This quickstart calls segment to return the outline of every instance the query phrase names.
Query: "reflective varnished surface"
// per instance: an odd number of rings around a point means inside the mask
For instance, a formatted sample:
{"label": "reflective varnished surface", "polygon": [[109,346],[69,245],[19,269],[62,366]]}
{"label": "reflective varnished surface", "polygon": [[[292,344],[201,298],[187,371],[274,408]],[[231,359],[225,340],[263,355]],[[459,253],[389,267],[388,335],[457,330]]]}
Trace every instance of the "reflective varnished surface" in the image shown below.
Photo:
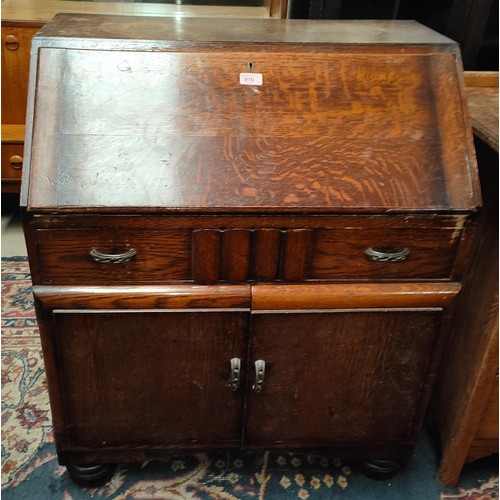
{"label": "reflective varnished surface", "polygon": [[[166,23],[156,35],[167,37],[155,47],[148,41],[131,43],[126,40],[107,41],[93,50],[43,48],[60,44],[61,39],[49,37],[58,24],[43,29],[37,44],[41,46],[35,85],[40,89],[34,113],[30,183],[24,194],[29,210],[72,210],[75,205],[90,211],[164,210],[321,212],[330,211],[424,211],[474,208],[478,200],[460,90],[455,45],[443,43],[431,47],[410,42],[416,26],[409,22],[406,38],[400,25],[361,23],[357,44],[349,44],[350,23],[344,25],[346,40],[340,43],[341,33],[314,30],[315,23],[304,23],[304,33],[281,21],[255,21],[264,38],[258,42],[195,44],[200,37],[215,38],[214,27],[204,22],[201,35],[196,30],[200,20],[185,24]],[[222,39],[257,39],[250,27],[218,21]],[[241,85],[240,73],[262,74],[263,85]],[[159,21],[152,21],[148,32],[139,21],[130,20],[130,26],[150,37]],[[60,33],[71,35],[64,16],[60,17]],[[379,36],[387,40],[379,46],[365,44]],[[80,40],[82,47],[96,48],[93,40]],[[72,21],[86,25],[88,15]]]}

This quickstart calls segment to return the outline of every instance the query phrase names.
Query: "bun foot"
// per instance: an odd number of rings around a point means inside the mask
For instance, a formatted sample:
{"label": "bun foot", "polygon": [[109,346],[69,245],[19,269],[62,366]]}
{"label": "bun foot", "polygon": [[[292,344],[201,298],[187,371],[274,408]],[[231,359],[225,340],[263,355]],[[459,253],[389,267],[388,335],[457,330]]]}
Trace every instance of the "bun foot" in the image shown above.
{"label": "bun foot", "polygon": [[103,485],[113,476],[116,466],[115,464],[80,465],[74,464],[67,464],[66,467],[71,480],[80,487],[95,487]]}
{"label": "bun foot", "polygon": [[377,480],[385,480],[391,478],[399,471],[402,466],[402,460],[382,459],[371,459],[360,462],[360,471],[367,477]]}

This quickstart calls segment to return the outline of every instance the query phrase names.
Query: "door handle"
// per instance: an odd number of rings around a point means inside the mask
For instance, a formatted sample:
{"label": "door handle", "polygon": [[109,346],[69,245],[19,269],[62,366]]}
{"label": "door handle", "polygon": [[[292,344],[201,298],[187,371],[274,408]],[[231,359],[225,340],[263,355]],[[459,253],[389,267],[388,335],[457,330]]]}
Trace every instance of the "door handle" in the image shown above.
{"label": "door handle", "polygon": [[257,393],[258,393],[262,392],[265,375],[265,361],[263,360],[258,360],[256,361],[255,362],[255,383],[252,387],[252,390]]}
{"label": "door handle", "polygon": [[229,386],[232,391],[237,391],[239,387],[241,375],[241,360],[238,358],[233,358],[230,362],[231,368],[230,373]]}

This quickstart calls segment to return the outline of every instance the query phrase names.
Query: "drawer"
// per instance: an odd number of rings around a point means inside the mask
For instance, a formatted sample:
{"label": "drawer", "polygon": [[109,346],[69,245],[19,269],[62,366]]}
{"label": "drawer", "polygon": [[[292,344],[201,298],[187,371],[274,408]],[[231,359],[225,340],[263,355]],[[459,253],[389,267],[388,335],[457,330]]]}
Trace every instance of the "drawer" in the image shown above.
{"label": "drawer", "polygon": [[443,228],[387,228],[360,227],[344,229],[320,229],[315,232],[309,279],[436,279],[450,279],[461,238],[461,229],[451,227]]}
{"label": "drawer", "polygon": [[[302,282],[312,280],[351,280],[366,279],[389,280],[428,279],[451,279],[463,227],[423,228],[382,227],[378,224],[364,227],[299,229],[259,229],[251,228],[232,230],[212,229],[200,231],[193,227],[175,228],[172,223],[155,217],[146,228],[128,219],[129,227],[104,227],[37,229],[36,234],[39,255],[40,283],[81,283],[138,281],[178,281],[193,280],[199,283],[212,284],[218,282],[271,282],[275,281]],[[111,262],[113,258],[100,257],[100,254],[117,256],[117,262]],[[124,263],[132,248],[137,254]],[[274,272],[258,272],[264,266]]]}
{"label": "drawer", "polygon": [[8,144],[3,143],[1,146],[1,173],[2,179],[20,179],[22,173],[23,151],[23,145],[19,144]]}
{"label": "drawer", "polygon": [[[190,231],[170,229],[108,229],[37,229],[36,234],[39,262],[39,281],[46,283],[65,283],[132,282],[179,281],[191,279]],[[116,257],[115,262],[105,255]]]}

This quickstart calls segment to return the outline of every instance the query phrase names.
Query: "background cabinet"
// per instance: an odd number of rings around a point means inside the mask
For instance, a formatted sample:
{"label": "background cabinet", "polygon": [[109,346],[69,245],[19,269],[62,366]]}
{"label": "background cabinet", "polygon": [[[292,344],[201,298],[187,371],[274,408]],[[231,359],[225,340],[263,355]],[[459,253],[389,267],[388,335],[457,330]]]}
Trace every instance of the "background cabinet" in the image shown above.
{"label": "background cabinet", "polygon": [[25,129],[26,110],[31,40],[43,23],[11,23],[3,21],[1,31],[2,42],[1,51],[1,67],[2,73],[1,106],[2,127],[1,132],[1,172],[2,192],[19,193],[24,153],[23,149]]}

